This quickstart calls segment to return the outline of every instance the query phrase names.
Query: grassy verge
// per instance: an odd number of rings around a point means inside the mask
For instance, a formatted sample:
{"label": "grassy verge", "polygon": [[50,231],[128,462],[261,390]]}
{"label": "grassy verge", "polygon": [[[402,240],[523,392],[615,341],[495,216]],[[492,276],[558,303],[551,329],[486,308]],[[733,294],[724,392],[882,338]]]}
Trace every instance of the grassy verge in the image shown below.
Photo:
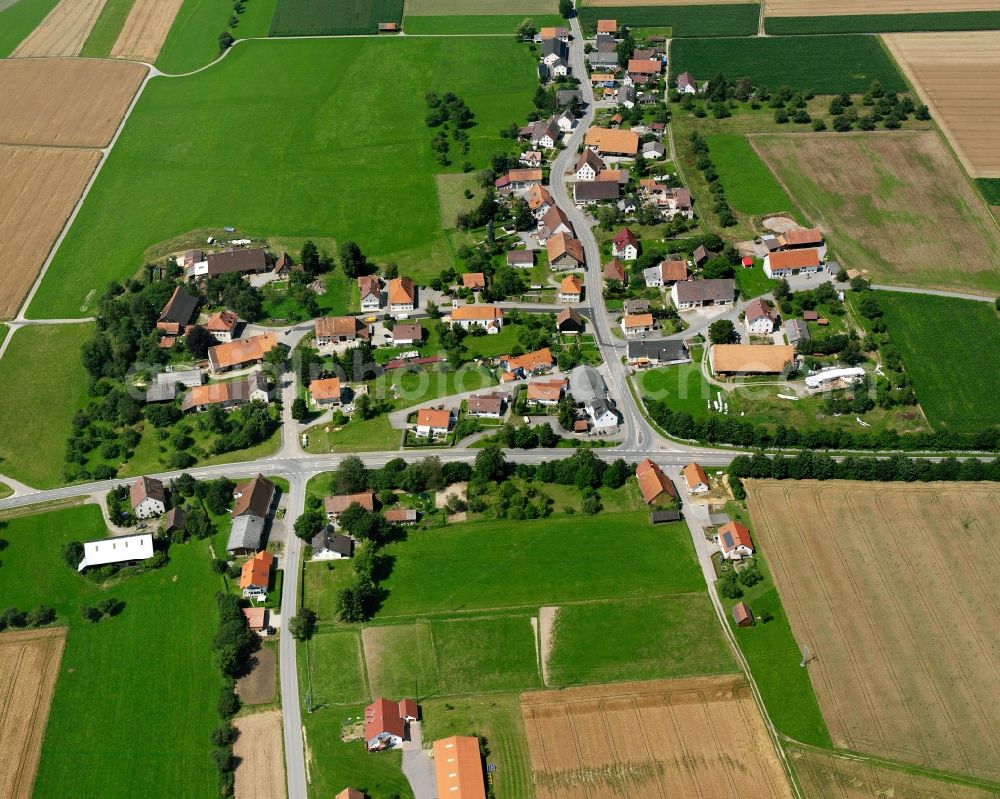
{"label": "grassy verge", "polygon": [[[2,533],[9,545],[4,552],[0,605],[29,609],[43,603],[57,610],[57,623],[70,627],[46,732],[33,796],[42,797],[116,798],[158,794],[165,781],[178,796],[209,796],[218,790],[209,754],[209,734],[215,725],[219,680],[211,662],[211,643],[215,622],[211,597],[221,586],[219,578],[211,573],[207,544],[197,541],[173,547],[166,567],[107,586],[99,586],[65,566],[60,551],[64,541],[103,537],[107,533],[98,508],[92,505],[11,519]],[[93,624],[82,619],[80,605],[96,603],[109,595],[126,602],[122,615]],[[91,767],[79,768],[83,752]]]}
{"label": "grassy verge", "polygon": [[91,32],[83,46],[80,53],[81,57],[104,58],[109,56],[113,47],[136,0],[107,0]]}
{"label": "grassy verge", "polygon": [[587,7],[579,9],[580,21],[585,30],[594,33],[597,19],[610,18],[633,28],[670,28],[674,38],[705,36],[731,37],[752,35],[758,30],[759,4],[707,5],[667,5]]}
{"label": "grassy verge", "polygon": [[765,32],[774,35],[868,33],[924,31],[992,30],[1000,28],[1000,11],[972,11],[968,12],[942,12],[899,14],[877,14],[792,17],[768,17],[765,21]]}
{"label": "grassy verge", "polygon": [[[441,226],[434,176],[442,171],[428,143],[433,136],[424,123],[426,91],[451,91],[465,99],[475,115],[466,156],[453,147],[451,171],[459,171],[465,158],[482,168],[494,153],[512,146],[498,131],[529,112],[535,81],[530,52],[511,37],[480,39],[459,37],[241,42],[217,67],[181,80],[153,80],[144,94],[42,283],[31,313],[48,317],[68,317],[93,311],[94,298],[110,282],[140,270],[146,248],[192,230],[238,222],[243,234],[265,238],[326,236],[341,241],[352,237],[373,260],[397,262],[401,272],[420,281],[453,264],[453,254]],[[208,25],[216,36],[219,28],[209,20],[186,21],[179,16],[174,27]],[[185,192],[191,184],[211,186],[213,191]],[[364,175],[365,192],[355,191],[358,174]],[[188,194],[180,206],[163,198]],[[233,170],[236,164],[254,164],[253,170]],[[110,216],[103,210],[116,204],[121,212]],[[445,60],[452,67],[443,75],[437,67]],[[289,146],[289,131],[294,131],[298,146]],[[204,6],[183,6],[189,15]],[[495,74],[505,75],[502,85],[496,85]],[[407,221],[374,224],[375,219]],[[131,194],[126,206],[116,199]]]}
{"label": "grassy verge", "polygon": [[[769,714],[778,731],[799,741],[832,749],[831,740],[806,669],[799,665],[802,657],[763,556],[758,550],[756,559],[764,578],[756,585],[745,590],[742,600],[749,605],[758,621],[752,627],[738,628],[728,611],[737,600],[721,599],[727,611],[727,618],[742,652],[748,663]],[[753,529],[748,513],[739,505],[731,502],[725,508],[730,517]],[[767,611],[773,618],[765,623],[758,620]]]}
{"label": "grassy verge", "polygon": [[8,57],[20,44],[42,21],[45,17],[57,4],[58,0],[20,0],[0,13],[0,57]]}
{"label": "grassy verge", "polygon": [[81,363],[80,343],[92,335],[93,324],[50,326],[29,326],[18,331],[0,362],[0,383],[4,388],[0,395],[0,471],[33,487],[50,488],[60,484],[65,443],[71,431],[71,422],[74,412],[85,405],[87,377]]}
{"label": "grassy verge", "polygon": [[776,88],[784,84],[795,90],[810,90],[818,94],[858,93],[867,91],[872,81],[878,79],[886,91],[904,92],[908,87],[898,69],[876,37],[860,36],[816,36],[763,38],[685,39],[674,42],[671,48],[673,57],[672,74],[689,71],[697,76],[714,75],[721,72],[729,76],[747,76],[756,84]]}

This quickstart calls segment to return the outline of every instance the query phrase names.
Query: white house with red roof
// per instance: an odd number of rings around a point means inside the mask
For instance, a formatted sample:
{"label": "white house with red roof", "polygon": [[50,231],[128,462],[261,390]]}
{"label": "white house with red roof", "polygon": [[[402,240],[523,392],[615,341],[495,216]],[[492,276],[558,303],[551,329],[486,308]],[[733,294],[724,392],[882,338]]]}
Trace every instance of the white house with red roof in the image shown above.
{"label": "white house with red roof", "polygon": [[634,260],[638,257],[639,251],[639,244],[637,236],[630,230],[626,227],[621,230],[612,240],[612,256],[616,258],[620,258],[624,260]]}
{"label": "white house with red roof", "polygon": [[748,304],[745,312],[744,323],[748,331],[753,335],[767,336],[773,333],[777,325],[777,315],[773,307],[760,298],[756,298]]}
{"label": "white house with red roof", "polygon": [[415,707],[415,703],[411,700],[405,700],[397,702],[383,698],[379,698],[365,708],[364,721],[364,736],[368,752],[383,751],[401,746],[406,734],[406,722],[403,715],[403,709],[409,709],[409,702]]}
{"label": "white house with red roof", "polygon": [[740,523],[732,521],[718,528],[719,544],[724,559],[731,560],[740,560],[745,557],[752,557],[754,550],[749,529]]}

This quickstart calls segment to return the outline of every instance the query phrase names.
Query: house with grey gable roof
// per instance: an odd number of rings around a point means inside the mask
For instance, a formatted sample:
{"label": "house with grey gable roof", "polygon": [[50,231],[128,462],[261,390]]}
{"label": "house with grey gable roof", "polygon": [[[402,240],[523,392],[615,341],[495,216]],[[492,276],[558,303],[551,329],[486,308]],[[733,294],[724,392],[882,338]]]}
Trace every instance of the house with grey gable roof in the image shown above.
{"label": "house with grey gable roof", "polygon": [[541,62],[550,67],[558,60],[567,61],[569,56],[569,48],[566,42],[555,38],[542,41],[541,52]]}
{"label": "house with grey gable roof", "polygon": [[613,51],[609,52],[601,52],[597,51],[587,54],[587,58],[590,65],[594,67],[611,68],[617,69],[619,65],[617,53]]}
{"label": "house with grey gable roof", "polygon": [[603,378],[595,368],[583,363],[571,370],[569,377],[569,391],[576,403],[583,406],[592,422],[594,430],[601,432],[606,432],[618,426],[618,416],[612,409],[607,396],[607,386]]}

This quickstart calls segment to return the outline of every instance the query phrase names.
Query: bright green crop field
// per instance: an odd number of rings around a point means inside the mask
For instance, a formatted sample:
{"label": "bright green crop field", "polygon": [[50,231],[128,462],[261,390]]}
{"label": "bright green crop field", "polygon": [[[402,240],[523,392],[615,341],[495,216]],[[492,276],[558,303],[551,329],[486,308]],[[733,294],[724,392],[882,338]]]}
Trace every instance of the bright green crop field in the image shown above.
{"label": "bright green crop field", "polygon": [[16,331],[0,363],[0,466],[0,472],[37,488],[50,488],[61,484],[63,458],[74,412],[86,404],[87,377],[80,358],[80,343],[92,336],[93,324],[30,326]]}
{"label": "bright green crop field", "polygon": [[104,58],[108,57],[136,0],[107,0],[90,34],[81,50],[80,55],[85,57]]}
{"label": "bright green crop field", "polygon": [[[107,533],[98,507],[90,505],[8,520],[2,534],[8,545],[3,554],[0,605],[29,609],[44,603],[58,611],[57,624],[70,627],[44,740],[33,796],[38,797],[76,797],[80,799],[108,799],[161,795],[165,784],[175,796],[209,796],[217,793],[217,777],[211,762],[209,734],[217,722],[218,677],[212,662],[211,641],[215,625],[214,593],[222,587],[221,579],[212,574],[207,543],[198,541],[172,547],[168,564],[160,570],[126,579],[106,590],[67,568],[60,553],[63,542],[103,537]],[[126,602],[121,615],[91,624],[80,616],[81,603],[95,603],[109,595]]]}
{"label": "bright green crop field", "polygon": [[377,33],[379,22],[401,22],[403,7],[403,0],[338,0],[334,3],[327,0],[278,0],[271,23],[270,36],[340,35]]}
{"label": "bright green crop field", "polygon": [[595,31],[597,19],[609,18],[616,19],[620,25],[624,24],[634,28],[670,28],[674,38],[711,36],[730,37],[753,35],[757,31],[760,8],[758,4],[684,5],[672,6],[667,3],[660,5],[622,6],[600,7],[600,1],[596,0],[594,5],[586,5],[579,10],[581,24],[586,31]]}
{"label": "bright green crop field", "polygon": [[749,77],[754,83],[774,89],[785,84],[794,90],[811,90],[818,94],[863,93],[868,90],[872,81],[878,79],[886,91],[905,92],[907,86],[901,74],[877,37],[858,36],[813,36],[753,38],[683,39],[673,43],[671,49],[673,60],[671,74],[689,71],[700,81],[721,72],[730,78]]}
{"label": "bright green crop field", "polygon": [[20,0],[0,13],[0,57],[8,57],[12,52],[41,22],[59,0]]}
{"label": "bright green crop field", "polygon": [[[1000,362],[1000,317],[991,303],[897,292],[881,291],[877,294],[892,342],[898,349],[924,412],[935,429],[974,432],[987,426],[1000,425],[1000,397],[997,392],[996,364]],[[942,335],[947,335],[947,345],[943,343]]]}
{"label": "bright green crop field", "polygon": [[780,212],[794,213],[793,203],[768,168],[757,155],[745,136],[737,134],[716,134],[707,138],[711,158],[724,188],[726,197],[736,211],[752,215],[762,215]]}
{"label": "bright green crop field", "polygon": [[[156,62],[156,67],[167,74],[184,74],[206,66],[219,57],[218,35],[227,28],[228,21],[234,12],[233,3],[228,0],[184,0]],[[245,0],[244,11],[237,15],[237,24],[230,29],[232,35],[237,39],[267,37],[276,0]]]}
{"label": "bright green crop field", "polygon": [[[516,28],[526,15],[489,15],[472,14],[468,15],[446,15],[422,16],[406,15],[403,26],[407,35],[435,34],[462,35],[466,34],[505,33],[513,34]],[[557,15],[551,14],[529,15],[539,28],[546,26],[565,26],[565,20]]]}
{"label": "bright green crop field", "polygon": [[805,34],[865,33],[920,31],[989,30],[1000,28],[1000,11],[972,11],[968,12],[942,12],[903,14],[878,14],[793,17],[768,17],[765,21],[765,31],[771,35]]}
{"label": "bright green crop field", "polygon": [[464,98],[475,114],[468,156],[454,152],[456,172],[466,158],[482,168],[493,153],[511,146],[499,137],[500,129],[529,113],[535,83],[529,50],[508,38],[394,39],[274,40],[239,43],[220,64],[188,78],[156,78],[149,84],[39,289],[30,314],[42,317],[70,317],[93,312],[94,298],[109,281],[129,276],[142,267],[144,249],[181,233],[208,226],[236,225],[249,236],[353,238],[370,258],[397,262],[402,272],[419,280],[455,263],[440,224],[434,175],[442,171],[430,147],[432,131],[424,125],[426,91],[451,91]]}

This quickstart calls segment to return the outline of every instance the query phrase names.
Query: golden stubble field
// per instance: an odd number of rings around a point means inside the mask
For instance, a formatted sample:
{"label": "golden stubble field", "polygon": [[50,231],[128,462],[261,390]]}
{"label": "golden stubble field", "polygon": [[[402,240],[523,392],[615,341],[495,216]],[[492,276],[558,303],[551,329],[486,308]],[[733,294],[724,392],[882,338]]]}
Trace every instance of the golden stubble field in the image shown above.
{"label": "golden stubble field", "polygon": [[107,0],[61,0],[45,18],[42,22],[13,52],[12,57],[64,56],[74,56],[78,55],[92,30]]}
{"label": "golden stubble field", "polygon": [[969,32],[898,34],[882,36],[885,44],[946,135],[966,170],[974,177],[1000,177],[1000,65],[1000,35],[995,31],[973,31]]}
{"label": "golden stubble field", "polygon": [[874,281],[937,288],[981,289],[993,292],[1000,269],[1000,230],[984,204],[935,130],[835,134],[763,134],[750,137],[752,145],[810,219],[829,234],[838,261],[847,268],[868,269]]}
{"label": "golden stubble field", "polygon": [[111,51],[111,56],[116,57],[154,63],[159,54],[183,0],[136,0]]}
{"label": "golden stubble field", "polygon": [[940,780],[834,754],[793,746],[788,747],[788,755],[807,799],[995,799],[996,793],[988,790]]}
{"label": "golden stubble field", "polygon": [[0,795],[6,799],[27,799],[31,796],[43,738],[66,637],[66,627],[0,633]]}
{"label": "golden stubble field", "polygon": [[521,694],[521,705],[537,799],[606,799],[613,796],[634,799],[703,799],[726,796],[751,796],[761,799],[792,797],[788,781],[744,678],[733,676],[591,686]]}
{"label": "golden stubble field", "polygon": [[817,658],[807,668],[835,745],[926,767],[1000,781],[1000,729],[996,715],[1000,669],[1000,619],[994,611],[1000,564],[994,556],[1000,513],[1000,486],[980,483],[938,483],[924,484],[748,480],[749,510],[755,525],[757,544],[770,567],[797,642],[808,645]]}
{"label": "golden stubble field", "polygon": [[764,0],[764,12],[766,16],[820,16],[886,14],[913,14],[922,13],[1000,10],[1000,2],[996,0],[879,0],[878,4],[865,0],[839,0],[835,3],[825,0]]}
{"label": "golden stubble field", "polygon": [[276,710],[236,718],[234,725],[239,731],[239,736],[234,746],[234,755],[241,760],[235,773],[235,799],[281,799],[286,796],[281,713]]}
{"label": "golden stubble field", "polygon": [[0,194],[0,241],[4,242],[6,254],[0,266],[0,319],[13,317],[32,285],[52,246],[63,228],[100,159],[100,152],[95,150],[47,147],[11,147],[0,144],[0,186],[6,187]]}

